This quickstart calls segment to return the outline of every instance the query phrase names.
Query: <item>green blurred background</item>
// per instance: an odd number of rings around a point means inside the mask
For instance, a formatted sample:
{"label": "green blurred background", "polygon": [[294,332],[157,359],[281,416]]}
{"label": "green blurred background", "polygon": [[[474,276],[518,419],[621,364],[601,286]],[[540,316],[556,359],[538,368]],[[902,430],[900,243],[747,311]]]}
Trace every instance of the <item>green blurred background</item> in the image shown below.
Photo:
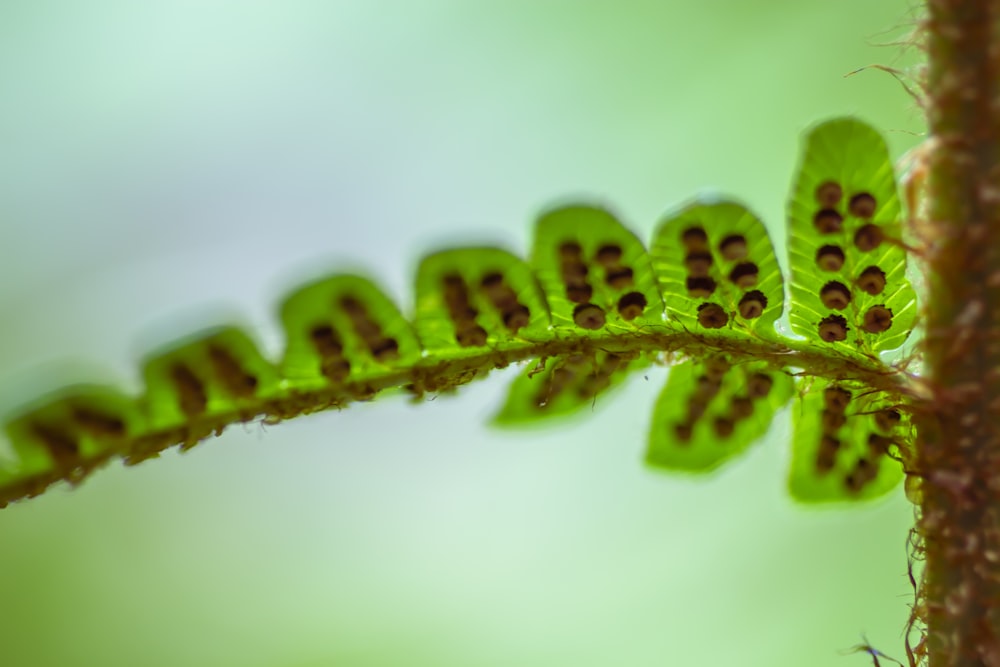
{"label": "green blurred background", "polygon": [[[539,209],[571,198],[609,203],[645,239],[661,214],[705,188],[736,194],[767,219],[781,249],[783,205],[803,128],[830,115],[855,113],[887,131],[895,156],[916,142],[923,123],[912,101],[889,75],[874,70],[843,78],[858,66],[899,61],[899,48],[873,45],[898,39],[913,18],[902,1],[494,2],[243,0],[11,0],[0,4],[0,384],[7,407],[65,379],[111,379],[137,389],[135,362],[144,349],[238,313],[273,355],[281,346],[272,308],[285,291],[318,272],[357,267],[372,273],[408,308],[411,276],[421,254],[444,245],[492,242],[524,253]],[[657,368],[581,418],[526,432],[496,432],[485,424],[502,399],[510,369],[451,396],[413,406],[399,397],[271,427],[239,427],[183,456],[173,453],[128,471],[115,464],[72,492],[62,488],[0,512],[0,663],[12,665],[319,667],[324,666],[870,665],[870,657],[842,653],[866,636],[879,648],[902,659],[901,631],[911,599],[903,544],[913,513],[901,495],[862,509],[818,511],[793,505],[783,490],[790,434],[785,416],[749,455],[707,479],[663,476],[641,466],[650,409],[667,372]]]}

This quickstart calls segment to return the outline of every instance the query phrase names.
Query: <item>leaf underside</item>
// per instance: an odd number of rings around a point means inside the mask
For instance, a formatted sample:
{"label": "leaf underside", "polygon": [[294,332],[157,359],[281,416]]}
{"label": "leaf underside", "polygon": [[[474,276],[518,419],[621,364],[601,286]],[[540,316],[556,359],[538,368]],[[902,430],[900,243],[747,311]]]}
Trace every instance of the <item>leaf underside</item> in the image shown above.
{"label": "leaf underside", "polygon": [[[0,504],[38,494],[58,480],[77,482],[114,456],[135,464],[174,444],[186,448],[234,423],[263,418],[272,422],[401,389],[415,396],[449,390],[511,363],[526,362],[495,421],[502,425],[526,424],[583,411],[638,370],[659,362],[673,365],[653,413],[646,461],[655,468],[696,473],[713,470],[745,450],[766,432],[778,411],[792,400],[794,431],[789,489],[802,502],[842,501],[883,496],[903,478],[899,464],[912,443],[906,376],[890,373],[877,355],[902,345],[915,321],[915,293],[904,276],[906,256],[900,240],[902,221],[894,174],[881,136],[859,120],[836,118],[810,131],[788,205],[789,300],[786,314],[784,280],[764,224],[741,204],[724,199],[695,201],[663,219],[649,249],[605,208],[577,204],[545,212],[538,221],[533,250],[527,262],[499,248],[456,248],[431,254],[418,266],[413,314],[407,317],[370,279],[338,274],[304,286],[286,298],[279,311],[287,343],[280,361],[265,360],[248,334],[228,325],[193,335],[151,355],[143,364],[144,393],[136,398],[104,386],[70,386],[15,412],[4,423],[14,457],[0,466]],[[784,314],[801,340],[782,337],[775,327]]]}
{"label": "leaf underside", "polygon": [[793,332],[849,356],[870,355],[900,347],[912,329],[916,313],[915,292],[905,276],[906,255],[901,243],[902,224],[900,203],[894,171],[884,142],[874,129],[853,119],[835,119],[816,128],[806,136],[804,153],[788,206],[788,240],[791,304],[789,318]]}
{"label": "leaf underside", "polygon": [[871,392],[863,385],[852,382],[832,382],[823,378],[805,378],[798,384],[801,396],[793,407],[793,449],[789,486],[792,496],[806,502],[838,501],[850,498],[873,498],[884,494],[896,486],[904,477],[898,461],[904,454],[903,449],[912,439],[911,427],[907,416],[891,398],[880,392]]}
{"label": "leaf underside", "polygon": [[712,470],[743,451],[767,432],[775,413],[787,403],[792,395],[792,378],[763,364],[751,361],[735,366],[722,354],[699,361],[687,361],[672,367],[668,380],[656,403],[650,433],[647,463],[668,470],[699,472]]}

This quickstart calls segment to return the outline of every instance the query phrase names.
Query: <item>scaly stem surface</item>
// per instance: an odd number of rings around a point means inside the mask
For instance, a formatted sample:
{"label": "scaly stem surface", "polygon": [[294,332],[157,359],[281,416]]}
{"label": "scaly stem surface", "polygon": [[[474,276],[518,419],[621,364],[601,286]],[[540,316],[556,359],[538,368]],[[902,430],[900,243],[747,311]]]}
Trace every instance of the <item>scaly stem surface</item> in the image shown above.
{"label": "scaly stem surface", "polygon": [[931,156],[929,203],[925,225],[929,295],[926,311],[925,361],[934,396],[924,420],[918,454],[917,473],[922,480],[921,516],[918,525],[927,559],[920,611],[927,625],[926,649],[930,667],[1000,666],[1000,163],[1000,3],[996,0],[928,0],[929,125],[936,144]]}

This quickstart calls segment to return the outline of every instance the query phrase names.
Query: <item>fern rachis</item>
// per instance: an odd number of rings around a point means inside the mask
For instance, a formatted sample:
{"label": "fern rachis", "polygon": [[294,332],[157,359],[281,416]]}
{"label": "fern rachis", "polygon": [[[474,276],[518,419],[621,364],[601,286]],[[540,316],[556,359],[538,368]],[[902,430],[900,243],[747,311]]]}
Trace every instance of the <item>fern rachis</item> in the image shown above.
{"label": "fern rachis", "polygon": [[[723,200],[692,203],[663,220],[649,249],[602,207],[571,205],[552,210],[539,217],[533,251],[527,262],[496,248],[463,248],[425,257],[417,271],[414,315],[408,320],[372,281],[351,274],[336,275],[305,285],[286,298],[280,310],[286,346],[280,363],[267,361],[247,333],[230,326],[200,333],[148,358],[143,367],[144,394],[135,400],[104,386],[72,388],[14,416],[6,426],[18,460],[6,470],[4,500],[40,493],[55,479],[79,480],[113,455],[135,464],[176,443],[187,448],[234,422],[259,418],[273,422],[374,397],[382,390],[399,386],[416,395],[450,389],[518,360],[541,360],[514,386],[501,420],[533,420],[567,409],[578,409],[638,365],[687,356],[693,376],[672,375],[653,421],[648,461],[670,468],[706,469],[747,446],[766,429],[772,414],[792,397],[791,374],[802,375],[797,392],[827,399],[799,402],[798,414],[824,417],[799,423],[793,472],[791,490],[802,499],[831,500],[882,494],[900,479],[886,459],[908,460],[912,438],[905,415],[920,397],[918,383],[881,362],[876,354],[904,343],[915,317],[915,301],[900,248],[901,212],[892,166],[878,133],[857,120],[841,119],[819,125],[808,136],[789,204],[790,325],[801,341],[779,335],[774,326],[784,309],[783,281],[770,240],[761,222],[741,204]],[[893,423],[868,422],[892,413]],[[836,267],[827,258],[831,248],[839,254]],[[667,417],[682,402],[687,413]],[[845,397],[831,406],[829,395]]]}
{"label": "fern rachis", "polygon": [[[396,280],[392,283],[398,287],[394,292],[398,301],[405,304],[408,297],[408,292],[399,288],[399,281]],[[616,192],[613,198],[616,203],[627,205],[636,200],[627,195],[621,195]],[[127,340],[134,334],[131,328],[132,324],[124,325],[121,334],[123,339]],[[630,226],[642,224],[647,218],[647,216],[629,216],[630,220]],[[779,198],[782,183],[772,191],[769,192],[765,195],[769,198],[775,199]],[[165,304],[161,303],[156,310],[160,312],[170,312],[173,307],[169,304]],[[556,187],[554,188],[550,187],[546,189],[545,196],[551,195],[554,192],[559,193],[563,188]],[[785,129],[782,135],[787,135],[787,139],[790,141],[795,133],[787,128],[793,124],[789,124]],[[780,221],[780,215],[776,215],[772,214],[764,216],[770,222]],[[657,200],[657,206],[664,201],[676,201],[678,197],[667,195],[666,199],[662,200]],[[823,108],[816,111],[812,117],[817,117],[821,114],[827,113],[828,107],[824,106]],[[741,193],[752,194],[754,193],[745,188],[735,189],[735,191]],[[423,241],[419,246],[424,248],[434,244],[432,241]],[[241,254],[239,246],[233,247],[231,246],[229,250],[231,252],[235,250],[235,254],[239,255]],[[98,354],[87,355],[95,359],[105,358],[107,355]],[[648,241],[650,237],[647,229],[647,233],[640,234],[644,241]],[[132,321],[142,321],[145,316],[139,315]],[[437,404],[437,409],[443,411],[442,403]],[[625,459],[631,459],[635,456],[630,456],[626,451]],[[490,223],[483,221],[483,227],[489,227]],[[733,154],[739,153],[734,143]],[[258,295],[255,301],[265,301]],[[204,284],[211,284],[211,280],[205,280]],[[334,418],[339,417],[344,417],[344,415],[333,415]],[[369,412],[373,415],[378,414],[375,412]],[[373,267],[376,262],[370,262]],[[383,275],[380,270],[377,275]],[[635,228],[637,232],[640,229],[636,226]],[[271,433],[274,434],[275,430],[271,429]],[[794,127],[801,126],[801,122]],[[868,110],[867,104],[863,107]],[[264,303],[260,303],[261,306],[267,305]],[[883,122],[882,127],[886,126]],[[684,192],[692,191],[689,189]],[[389,275],[392,276],[391,270]],[[784,178],[783,174],[780,178]],[[632,381],[640,381],[636,379]],[[334,424],[337,424],[334,419]],[[410,254],[413,255],[412,251]]]}

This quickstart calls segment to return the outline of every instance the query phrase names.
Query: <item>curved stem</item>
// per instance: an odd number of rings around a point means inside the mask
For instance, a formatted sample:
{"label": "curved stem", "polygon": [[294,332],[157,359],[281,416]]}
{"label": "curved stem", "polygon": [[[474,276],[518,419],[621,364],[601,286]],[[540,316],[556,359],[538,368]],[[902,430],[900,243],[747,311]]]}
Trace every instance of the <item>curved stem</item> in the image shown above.
{"label": "curved stem", "polygon": [[402,388],[418,398],[426,393],[447,390],[485,375],[492,370],[525,360],[595,354],[599,350],[631,357],[639,355],[674,355],[704,357],[721,352],[726,354],[732,363],[765,362],[777,371],[793,370],[806,375],[859,381],[873,389],[884,391],[909,405],[927,399],[923,383],[907,374],[886,366],[875,358],[842,355],[809,342],[786,339],[750,337],[740,339],[649,327],[643,331],[624,336],[612,334],[590,338],[561,338],[503,350],[487,349],[480,354],[458,359],[443,360],[427,357],[410,367],[391,370],[362,382],[347,382],[307,391],[286,385],[277,395],[250,399],[230,411],[190,415],[181,426],[121,436],[99,455],[72,460],[63,466],[0,483],[0,508],[10,502],[43,493],[49,486],[61,480],[78,482],[113,458],[120,457],[128,464],[139,463],[177,444],[186,449],[234,424],[259,419],[272,423],[326,409],[344,407],[355,401],[369,400],[385,389]]}

